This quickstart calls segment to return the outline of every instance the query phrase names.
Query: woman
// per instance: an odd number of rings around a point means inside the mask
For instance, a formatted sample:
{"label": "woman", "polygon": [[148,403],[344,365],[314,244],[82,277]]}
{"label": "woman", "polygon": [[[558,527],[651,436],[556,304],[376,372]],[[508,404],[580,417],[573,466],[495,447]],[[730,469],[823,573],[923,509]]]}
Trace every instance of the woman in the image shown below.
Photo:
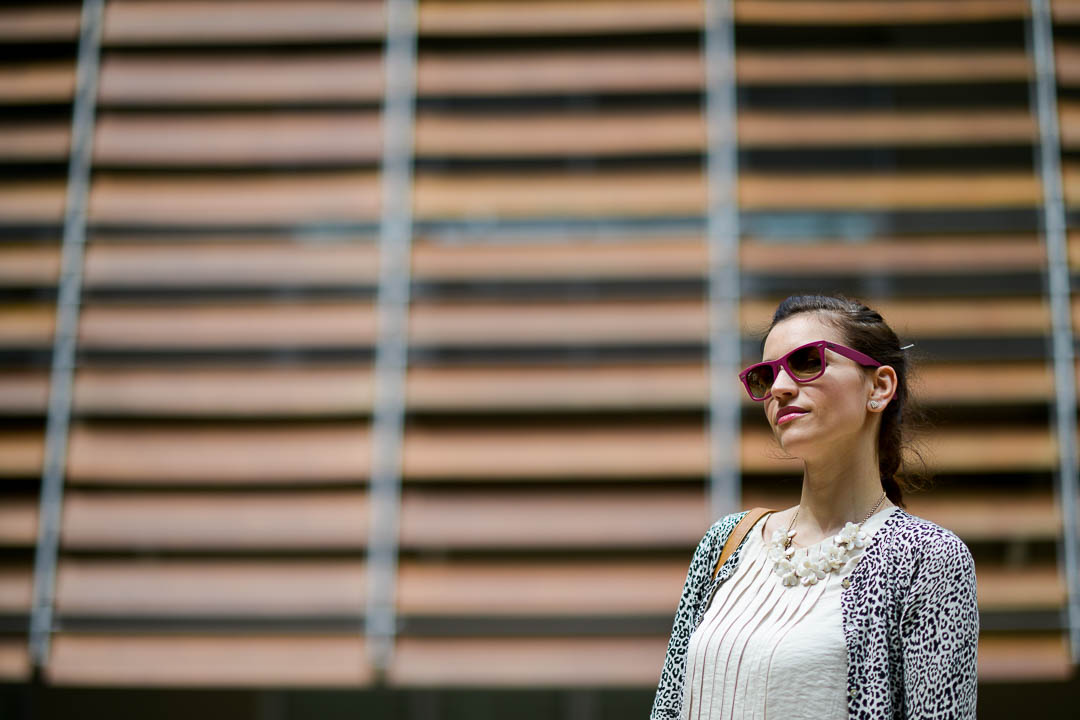
{"label": "woman", "polygon": [[[694,553],[678,609],[651,716],[652,720],[740,718],[866,718],[975,718],[978,621],[973,560],[967,548],[952,532],[903,511],[903,480],[897,477],[908,390],[905,351],[877,311],[843,297],[798,296],[788,298],[777,308],[763,344],[763,361],[740,373],[748,394],[761,404],[780,447],[805,465],[799,505],[743,523],[744,539],[732,532],[746,513],[726,516],[710,527]],[[729,558],[717,563],[730,535]]]}

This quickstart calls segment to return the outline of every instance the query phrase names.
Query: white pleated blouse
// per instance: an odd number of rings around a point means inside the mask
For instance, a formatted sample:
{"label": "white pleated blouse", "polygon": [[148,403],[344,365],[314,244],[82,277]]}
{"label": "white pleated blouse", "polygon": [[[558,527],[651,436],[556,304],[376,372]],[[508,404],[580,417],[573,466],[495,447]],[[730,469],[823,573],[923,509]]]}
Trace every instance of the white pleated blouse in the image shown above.
{"label": "white pleated blouse", "polygon": [[[842,629],[841,596],[844,578],[854,569],[866,548],[857,548],[842,568],[812,585],[784,586],[767,556],[762,519],[748,532],[735,573],[717,589],[700,625],[689,640],[681,720],[763,720],[767,718],[829,720],[847,718],[847,652]],[[876,513],[863,524],[862,531],[871,538],[897,508],[891,507]]]}

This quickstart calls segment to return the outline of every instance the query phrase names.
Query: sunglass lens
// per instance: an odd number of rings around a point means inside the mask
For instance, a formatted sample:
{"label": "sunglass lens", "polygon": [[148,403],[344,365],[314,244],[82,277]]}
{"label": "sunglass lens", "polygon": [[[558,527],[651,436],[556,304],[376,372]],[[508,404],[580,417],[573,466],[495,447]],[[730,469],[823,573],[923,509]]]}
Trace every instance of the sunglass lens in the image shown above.
{"label": "sunglass lens", "polygon": [[822,367],[821,349],[816,346],[805,347],[789,355],[787,363],[796,377],[803,380],[810,379],[821,373]]}
{"label": "sunglass lens", "polygon": [[766,365],[752,369],[746,376],[747,383],[755,399],[762,399],[768,396],[771,387],[774,379],[773,371],[771,367]]}

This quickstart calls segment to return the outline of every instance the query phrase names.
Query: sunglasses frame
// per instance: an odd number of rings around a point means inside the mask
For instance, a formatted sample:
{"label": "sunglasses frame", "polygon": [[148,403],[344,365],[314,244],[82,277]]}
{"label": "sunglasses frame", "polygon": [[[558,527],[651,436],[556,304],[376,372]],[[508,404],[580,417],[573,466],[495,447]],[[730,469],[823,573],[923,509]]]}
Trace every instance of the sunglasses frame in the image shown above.
{"label": "sunglasses frame", "polygon": [[[751,399],[757,402],[762,402],[771,396],[771,383],[769,393],[760,398],[754,396],[748,380],[749,374],[756,369],[766,366],[771,368],[774,376],[773,383],[779,375],[779,369],[783,368],[790,378],[796,382],[803,384],[811,382],[824,374],[827,364],[825,349],[831,350],[856,362],[865,367],[882,367],[881,363],[867,355],[851,348],[828,341],[820,340],[804,344],[795,348],[776,360],[760,362],[752,365],[740,372],[739,377]],[[810,347],[819,347],[821,356],[821,370],[812,377],[804,379],[797,377],[788,364],[790,355]]]}

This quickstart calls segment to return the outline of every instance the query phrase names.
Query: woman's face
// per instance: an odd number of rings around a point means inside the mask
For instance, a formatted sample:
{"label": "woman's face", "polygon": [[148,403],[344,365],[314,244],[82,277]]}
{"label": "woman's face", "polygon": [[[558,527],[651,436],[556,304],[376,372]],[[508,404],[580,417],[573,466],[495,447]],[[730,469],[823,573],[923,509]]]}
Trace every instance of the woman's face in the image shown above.
{"label": "woman's face", "polygon": [[[872,420],[872,415],[867,408],[873,388],[871,375],[854,361],[827,349],[826,370],[822,376],[807,383],[797,383],[781,368],[769,394],[763,403],[768,421],[782,448],[795,457],[820,456],[833,450],[838,450],[853,443]],[[825,340],[847,345],[837,329],[822,321],[818,313],[800,313],[782,321],[773,328],[765,342],[762,361],[773,360],[802,345],[819,340]],[[786,414],[781,423],[777,422],[779,410],[797,406],[802,412]]]}

